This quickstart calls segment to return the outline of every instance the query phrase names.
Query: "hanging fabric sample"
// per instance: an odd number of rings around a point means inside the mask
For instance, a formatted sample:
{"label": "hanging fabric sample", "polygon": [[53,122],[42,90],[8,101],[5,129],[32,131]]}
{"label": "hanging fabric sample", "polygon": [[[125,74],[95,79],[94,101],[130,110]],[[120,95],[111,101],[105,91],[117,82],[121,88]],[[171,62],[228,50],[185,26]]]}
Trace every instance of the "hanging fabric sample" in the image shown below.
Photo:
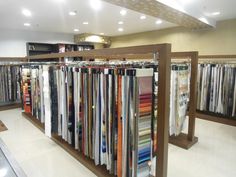
{"label": "hanging fabric sample", "polygon": [[23,98],[22,96],[23,100],[24,110],[26,113],[31,113],[32,110],[30,109],[32,108],[31,105],[31,77],[30,68],[26,66],[22,66],[22,90]]}
{"label": "hanging fabric sample", "polygon": [[0,65],[0,105],[4,105],[12,103],[18,103],[21,101],[20,88],[20,66],[14,65]]}
{"label": "hanging fabric sample", "polygon": [[235,93],[236,87],[235,79],[236,69],[234,65],[232,64],[199,64],[198,67],[199,74],[198,75],[198,90],[197,109],[201,111],[204,111],[210,113],[219,114],[224,117],[231,118],[235,118],[235,111],[236,107],[235,103],[236,97]]}
{"label": "hanging fabric sample", "polygon": [[184,65],[178,64],[180,65],[172,65],[171,75],[171,79],[170,102],[170,123],[169,121],[170,126],[169,130],[169,134],[177,136],[178,135],[182,132],[187,113],[188,104],[189,100],[189,67],[188,65]]}
{"label": "hanging fabric sample", "polygon": [[151,158],[151,129],[152,109],[153,69],[127,69],[125,74],[122,79],[122,135],[123,133],[122,142],[122,158],[123,156],[122,165],[122,176],[149,176],[150,172],[148,163],[150,162]]}

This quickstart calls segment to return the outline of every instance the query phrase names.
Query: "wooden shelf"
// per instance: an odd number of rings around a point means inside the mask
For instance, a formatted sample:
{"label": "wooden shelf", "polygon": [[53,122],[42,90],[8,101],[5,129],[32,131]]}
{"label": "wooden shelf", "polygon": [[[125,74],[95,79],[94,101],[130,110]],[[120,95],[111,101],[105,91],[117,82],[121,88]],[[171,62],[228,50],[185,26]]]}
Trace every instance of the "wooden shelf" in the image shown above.
{"label": "wooden shelf", "polygon": [[197,111],[197,115],[196,113],[197,118],[205,120],[212,121],[214,122],[223,124],[232,126],[236,126],[236,119],[232,119],[219,116],[215,115],[211,115],[208,113],[200,111]]}
{"label": "wooden shelf", "polygon": [[21,108],[21,103],[11,103],[13,104],[1,105],[0,107],[0,111],[10,110],[9,109]]}
{"label": "wooden shelf", "polygon": [[189,149],[198,142],[198,137],[194,137],[193,140],[193,141],[188,140],[188,135],[183,133],[182,133],[178,136],[170,136],[169,139],[169,143],[182,148],[187,150]]}

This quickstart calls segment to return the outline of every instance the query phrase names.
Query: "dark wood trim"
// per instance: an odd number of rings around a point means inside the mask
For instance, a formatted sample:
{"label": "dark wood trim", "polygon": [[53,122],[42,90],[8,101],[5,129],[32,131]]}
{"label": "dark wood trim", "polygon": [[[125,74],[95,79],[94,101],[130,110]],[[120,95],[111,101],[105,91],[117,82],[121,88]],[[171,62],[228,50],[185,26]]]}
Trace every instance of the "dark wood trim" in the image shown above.
{"label": "dark wood trim", "polygon": [[79,51],[60,53],[50,54],[40,55],[30,56],[26,58],[29,60],[40,60],[56,58],[75,57],[85,57],[102,58],[106,58],[110,56],[125,55],[130,56],[128,55],[150,54],[158,52],[162,50],[165,46],[169,45],[171,44],[157,44],[155,45],[147,45],[131,47],[114,48],[96,49],[88,51]]}
{"label": "dark wood trim", "polygon": [[199,59],[207,59],[205,60],[210,59],[222,59],[227,58],[225,59],[232,58],[236,59],[236,55],[199,55]]}
{"label": "dark wood trim", "polygon": [[25,57],[0,57],[0,62],[17,62],[21,61],[22,62],[26,62],[27,60],[27,58]]}
{"label": "dark wood trim", "polygon": [[21,103],[11,103],[13,104],[9,104],[0,106],[0,111],[3,111],[12,109],[21,108],[22,104],[21,106]]}
{"label": "dark wood trim", "polygon": [[214,122],[223,124],[232,126],[236,126],[236,118],[235,120],[233,119],[226,118],[218,116],[207,114],[206,112],[198,111],[197,110],[196,117],[203,120],[212,121]]}
{"label": "dark wood trim", "polygon": [[169,141],[169,143],[180,147],[187,150],[189,149],[198,142],[198,138],[196,137],[193,138],[193,140],[189,140],[188,138],[188,134],[181,133],[180,135],[176,137],[177,136],[170,136]]}
{"label": "dark wood trim", "polygon": [[189,118],[188,135],[188,140],[190,141],[194,141],[195,139],[195,123],[196,117],[197,99],[197,85],[198,67],[198,52],[193,52],[191,58],[191,70],[190,87],[190,93],[189,110]]}
{"label": "dark wood trim", "polygon": [[167,177],[168,157],[168,152],[169,130],[169,121],[170,89],[170,84],[171,62],[171,45],[167,45],[160,51],[159,56],[160,58],[158,68],[159,73],[158,76],[158,103],[157,130],[157,151],[156,172],[156,176],[161,177]]}
{"label": "dark wood trim", "polygon": [[42,123],[36,118],[29,113],[22,112],[22,116],[26,118],[28,120],[34,125],[38,128],[44,133],[45,132],[45,128],[43,123]]}

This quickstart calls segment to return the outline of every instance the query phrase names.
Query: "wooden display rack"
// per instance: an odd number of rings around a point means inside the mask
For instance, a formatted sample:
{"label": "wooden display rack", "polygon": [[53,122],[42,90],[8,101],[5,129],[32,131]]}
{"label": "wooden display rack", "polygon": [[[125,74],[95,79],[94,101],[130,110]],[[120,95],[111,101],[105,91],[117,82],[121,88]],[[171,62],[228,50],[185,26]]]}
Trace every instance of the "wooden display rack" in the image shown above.
{"label": "wooden display rack", "polygon": [[171,58],[177,60],[187,59],[186,58],[191,60],[191,69],[190,88],[190,92],[189,109],[188,116],[189,114],[188,130],[188,134],[182,133],[178,136],[170,136],[169,143],[185,149],[188,149],[198,142],[198,138],[196,137],[195,136],[195,123],[196,115],[197,95],[197,82],[198,62],[198,52],[173,52]]}
{"label": "wooden display rack", "polygon": [[[236,118],[235,120],[231,118],[227,118],[218,114],[210,112],[197,110],[197,115],[196,113],[197,118],[209,121],[213,121],[214,122],[223,124],[232,126],[236,126]],[[204,62],[209,61],[209,63],[224,63],[225,61],[232,62],[236,62],[236,55],[200,55],[199,57],[199,61],[203,61]]]}
{"label": "wooden display rack", "polygon": [[[2,61],[4,63],[13,62],[25,62],[28,60],[24,57],[0,57],[0,66]],[[3,105],[0,105],[0,111],[3,111],[17,108],[21,108],[22,104],[21,106],[21,103],[18,103],[15,102],[11,103],[7,103]]]}
{"label": "wooden display rack", "polygon": [[[93,58],[101,58],[110,60],[119,58],[123,56],[122,58],[133,58],[142,59],[141,55],[151,55],[154,60],[158,60],[159,65],[158,66],[159,75],[158,90],[158,115],[157,122],[158,126],[157,131],[157,137],[158,143],[157,152],[156,156],[158,157],[156,163],[156,176],[161,177],[167,177],[168,154],[169,126],[169,118],[170,82],[171,51],[171,44],[160,44],[158,45],[151,45],[131,47],[118,48],[110,49],[100,49],[87,51],[75,52],[69,52],[58,54],[53,54],[33,56],[27,57],[28,62],[35,61],[47,61],[51,59],[58,59],[58,61],[64,61],[64,57],[83,57],[84,59]],[[53,134],[52,139],[64,149],[67,151],[84,165],[92,171],[99,177],[111,176],[107,170],[101,166],[95,166],[94,162],[83,155],[79,152],[74,150],[67,142],[63,141],[61,137],[54,135]],[[22,113],[26,117],[30,117],[31,122],[39,126],[35,118],[30,115]]]}

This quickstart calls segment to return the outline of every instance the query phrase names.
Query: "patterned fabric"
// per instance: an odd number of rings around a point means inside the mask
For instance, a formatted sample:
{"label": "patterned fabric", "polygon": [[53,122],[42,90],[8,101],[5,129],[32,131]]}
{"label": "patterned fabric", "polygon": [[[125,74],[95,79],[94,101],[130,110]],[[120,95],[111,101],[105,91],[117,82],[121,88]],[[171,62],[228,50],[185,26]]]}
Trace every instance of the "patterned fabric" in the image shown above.
{"label": "patterned fabric", "polygon": [[[156,160],[155,153],[157,149],[157,117],[158,75],[157,66],[153,65],[136,64],[118,65],[114,64],[104,65],[100,65],[94,61],[90,64],[80,65],[69,64],[65,65],[42,65],[25,68],[24,86],[24,93],[30,95],[29,104],[26,101],[25,111],[30,105],[30,112],[45,124],[48,136],[52,133],[57,135],[77,150],[94,161],[96,165],[105,165],[109,172],[120,177],[146,177],[151,174],[154,175]],[[186,114],[188,100],[189,84],[189,68],[185,65],[173,66],[172,70],[171,93],[173,98],[171,103],[172,109],[172,114],[169,118],[174,120],[170,126],[175,126],[172,132],[176,135],[180,133],[182,129]]]}
{"label": "patterned fabric", "polygon": [[1,65],[0,68],[0,105],[3,105],[16,102],[20,102],[21,101],[20,88],[20,66],[9,65],[7,66]]}
{"label": "patterned fabric", "polygon": [[198,73],[198,97],[197,110],[204,111],[216,114],[220,114],[222,116],[229,118],[236,118],[235,109],[236,111],[236,81],[235,77],[236,73],[236,69],[234,65],[226,64],[199,64],[198,67],[199,72]]}
{"label": "patterned fabric", "polygon": [[170,126],[169,130],[169,134],[177,136],[182,132],[184,125],[187,113],[188,104],[189,100],[189,85],[190,87],[189,74],[190,74],[188,65],[172,65],[171,75],[171,79],[170,104],[170,123],[169,121]]}

